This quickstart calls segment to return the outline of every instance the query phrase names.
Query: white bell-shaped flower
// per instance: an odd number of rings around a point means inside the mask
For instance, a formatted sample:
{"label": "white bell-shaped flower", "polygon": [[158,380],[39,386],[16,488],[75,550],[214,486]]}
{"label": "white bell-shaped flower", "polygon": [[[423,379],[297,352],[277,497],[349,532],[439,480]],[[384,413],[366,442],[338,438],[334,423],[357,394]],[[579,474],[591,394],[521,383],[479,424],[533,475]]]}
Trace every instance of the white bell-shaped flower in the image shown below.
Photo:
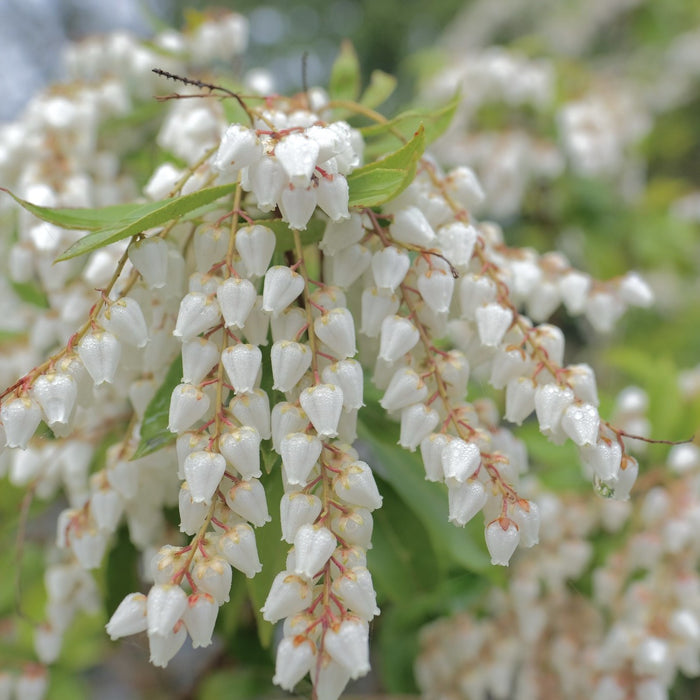
{"label": "white bell-shaped flower", "polygon": [[195,451],[204,449],[208,443],[208,437],[197,430],[192,432],[185,432],[177,436],[176,443],[175,442],[178,465],[178,479],[184,479],[184,461],[188,454]]}
{"label": "white bell-shaped flower", "polygon": [[421,455],[426,473],[426,480],[431,481],[440,482],[444,481],[444,474],[442,464],[442,452],[445,447],[454,437],[443,433],[432,433],[421,441],[420,446]]}
{"label": "white bell-shaped flower", "polygon": [[159,289],[164,287],[167,282],[168,260],[168,246],[165,240],[157,237],[149,237],[131,243],[128,249],[128,257],[134,267],[139,273],[147,285],[152,289]]}
{"label": "white bell-shaped flower", "polygon": [[198,592],[190,595],[188,599],[188,605],[183,615],[183,621],[190,636],[193,648],[206,647],[211,645],[214,628],[218,614],[219,606],[213,596],[205,592]]}
{"label": "white bell-shaped flower", "polygon": [[344,466],[339,474],[333,479],[333,487],[339,498],[351,504],[361,506],[371,511],[381,507],[382,498],[379,492],[371,469],[366,462],[358,460]]}
{"label": "white bell-shaped flower", "polygon": [[314,330],[319,339],[326,344],[339,359],[343,359],[353,356],[357,351],[355,345],[355,329],[354,322],[351,312],[346,308],[334,308],[317,318],[314,323]]}
{"label": "white bell-shaped flower", "polygon": [[617,480],[614,484],[613,497],[617,500],[623,501],[628,500],[630,492],[636,481],[638,475],[639,469],[637,460],[628,455],[624,455],[622,460],[620,469]]}
{"label": "white bell-shaped flower", "polygon": [[209,330],[220,322],[220,310],[216,299],[201,292],[190,292],[183,297],[181,301],[175,329],[173,335],[184,340],[189,339]]}
{"label": "white bell-shaped flower", "polygon": [[529,548],[539,543],[539,534],[541,519],[538,505],[532,501],[520,501],[513,514],[513,519],[516,523],[519,529],[520,535],[520,544],[525,547]]}
{"label": "white bell-shaped flower", "polygon": [[311,365],[312,353],[307,345],[293,341],[283,340],[273,344],[270,355],[273,377],[273,389],[285,392],[289,392],[294,388]]}
{"label": "white bell-shaped flower", "polygon": [[376,287],[381,290],[389,290],[393,293],[398,286],[402,283],[410,266],[410,259],[408,253],[393,246],[388,246],[374,253],[371,264],[374,279]]}
{"label": "white bell-shaped flower", "polygon": [[376,604],[376,595],[369,570],[363,566],[357,566],[350,568],[346,568],[341,575],[334,580],[332,587],[333,591],[351,611],[367,622],[371,621],[380,611]]}
{"label": "white bell-shaped flower", "polygon": [[99,330],[95,330],[84,335],[78,343],[77,354],[96,385],[113,382],[121,354],[121,345],[115,336],[110,332]]}
{"label": "white bell-shaped flower", "polygon": [[282,539],[292,545],[296,533],[302,525],[313,524],[323,508],[321,501],[316,495],[299,492],[288,492],[282,498],[280,504],[280,510],[282,535]]}
{"label": "white bell-shaped flower", "polygon": [[90,509],[95,522],[99,529],[109,533],[115,532],[124,511],[125,502],[121,494],[114,489],[108,487],[104,487],[92,493],[90,497]]}
{"label": "white bell-shaped flower", "polygon": [[311,581],[331,557],[337,545],[336,537],[326,527],[304,524],[297,531],[294,537],[295,565],[293,573]]}
{"label": "white bell-shaped flower", "polygon": [[278,316],[270,318],[270,326],[272,334],[273,343],[284,341],[295,341],[301,337],[307,325],[307,320],[305,310],[299,307],[289,307],[282,312]]}
{"label": "white bell-shaped flower", "polygon": [[315,430],[321,438],[331,438],[337,436],[337,428],[343,405],[343,393],[339,386],[329,384],[320,384],[306,389],[301,392],[299,399],[302,408],[307,415]]}
{"label": "white bell-shaped flower", "polygon": [[435,410],[430,408],[423,403],[416,403],[404,408],[401,412],[399,445],[413,452],[423,440],[423,439],[430,435],[439,422],[439,414]]}
{"label": "white bell-shaped flower", "polygon": [[535,392],[535,407],[537,418],[541,431],[547,434],[550,433],[556,434],[559,430],[562,416],[564,412],[573,402],[575,397],[573,391],[567,387],[562,386],[552,383],[542,385],[538,386]]}
{"label": "white bell-shaped flower", "polygon": [[325,383],[335,385],[340,387],[343,393],[343,405],[344,409],[349,410],[359,409],[364,405],[363,400],[363,372],[361,364],[355,360],[351,359],[345,359],[325,367],[322,372],[322,378]]}
{"label": "white bell-shaped flower", "polygon": [[150,656],[149,661],[153,666],[165,668],[169,662],[177,653],[182,647],[187,637],[187,631],[183,622],[175,626],[170,632],[165,634],[153,633],[148,633]]}
{"label": "white bell-shaped flower", "polygon": [[573,442],[580,446],[587,445],[593,445],[597,442],[600,422],[598,411],[593,405],[586,403],[580,403],[576,402],[571,404],[565,409],[561,418],[561,429],[571,438]]}
{"label": "white bell-shaped flower", "polygon": [[301,294],[304,288],[304,279],[297,273],[285,266],[273,266],[266,271],[264,280],[262,310],[276,316]]}
{"label": "white bell-shaped flower", "polygon": [[147,613],[146,596],[141,593],[130,593],[124,598],[115,611],[106,625],[105,628],[108,634],[113,641],[119,638],[145,631],[148,625],[147,618]]}
{"label": "white bell-shaped flower", "polygon": [[256,302],[257,294],[254,286],[248,279],[231,277],[222,282],[217,288],[217,298],[226,328],[235,328],[242,329],[245,325],[246,321]]}
{"label": "white bell-shaped flower", "polygon": [[188,484],[192,499],[195,503],[202,502],[209,504],[217,489],[225,471],[226,462],[222,454],[206,451],[194,451],[185,458],[184,465],[185,476]]}
{"label": "white bell-shaped flower", "polygon": [[437,313],[443,313],[449,310],[454,288],[454,278],[448,269],[435,268],[427,271],[423,274],[418,276],[417,287],[426,304]]}
{"label": "white bell-shaped flower", "polygon": [[227,226],[212,225],[205,223],[197,228],[193,236],[193,245],[195,260],[195,269],[200,272],[206,273],[216,264],[225,259],[228,250],[230,231]]}
{"label": "white bell-shaped flower", "polygon": [[168,430],[174,433],[180,433],[186,430],[203,417],[209,409],[210,401],[208,395],[193,385],[184,383],[175,387],[172,392],[169,410],[169,417]]}
{"label": "white bell-shaped flower", "polygon": [[201,559],[196,563],[191,572],[192,578],[198,589],[210,594],[219,605],[229,601],[229,597],[232,578],[232,570],[230,565],[223,557],[210,555],[206,558]]}
{"label": "white bell-shaped flower", "polygon": [[468,479],[467,481],[460,483],[456,481],[448,481],[448,497],[449,511],[448,520],[458,526],[464,526],[485,506],[487,499],[487,493],[482,483],[476,479]]}
{"label": "white bell-shaped flower", "polygon": [[213,297],[216,293],[219,282],[218,278],[211,275],[199,272],[193,272],[188,279],[188,293],[198,293]]}
{"label": "white bell-shaped flower", "polygon": [[288,184],[288,178],[281,165],[276,158],[266,156],[249,166],[247,172],[248,185],[256,200],[256,207],[263,212],[269,212],[276,208],[283,188]]}
{"label": "white bell-shaped flower", "polygon": [[478,235],[476,228],[472,225],[468,225],[461,222],[453,222],[440,227],[437,231],[438,244],[441,250],[450,263],[460,271],[464,271],[468,267]]}
{"label": "white bell-shaped flower", "polygon": [[189,485],[186,481],[182,483],[178,496],[178,502],[180,517],[180,531],[186,534],[191,535],[196,534],[206,518],[209,508],[209,504],[203,500],[198,502],[195,502],[190,491]]}
{"label": "white bell-shaped flower", "polygon": [[365,246],[354,244],[332,256],[327,256],[324,260],[324,275],[328,282],[342,289],[347,289],[358,280],[369,266],[371,261],[371,253]]}
{"label": "white bell-shaped flower", "polygon": [[316,188],[312,187],[293,187],[291,185],[283,189],[279,203],[279,207],[284,220],[289,224],[290,228],[298,230],[305,230],[308,223],[317,205],[317,195]]}
{"label": "white bell-shaped flower", "polygon": [[430,224],[421,210],[415,206],[409,206],[395,212],[393,221],[389,227],[390,233],[393,239],[401,243],[428,248],[432,246],[436,237],[434,232]]}
{"label": "white bell-shaped flower", "polygon": [[280,442],[280,452],[287,480],[290,485],[305,486],[310,473],[320,456],[323,448],[322,444],[317,436],[303,433],[288,433]]}
{"label": "white bell-shaped flower", "polygon": [[558,307],[561,301],[557,284],[553,282],[545,280],[541,280],[533,288],[527,298],[527,309],[529,317],[536,322],[543,321],[550,317]]}
{"label": "white bell-shaped flower", "polygon": [[230,509],[257,527],[261,527],[271,519],[269,515],[264,490],[260,482],[256,479],[249,479],[251,480],[241,481],[233,486],[226,494],[226,502]]}
{"label": "white bell-shaped flower", "polygon": [[348,617],[338,625],[334,625],[326,631],[324,642],[324,649],[335,661],[347,669],[352,679],[359,678],[370,671],[369,656],[369,629],[367,623],[358,618]]}
{"label": "white bell-shaped flower", "polygon": [[309,423],[309,419],[301,408],[287,402],[280,402],[274,406],[271,417],[273,449],[279,454],[280,452],[282,439],[289,433],[304,432]]}
{"label": "white bell-shaped flower", "polygon": [[248,315],[243,330],[243,334],[248,343],[257,346],[265,346],[269,343],[267,339],[269,327],[270,315],[262,310],[262,298],[259,294],[251,311]]}
{"label": "white bell-shaped flower", "polygon": [[69,374],[51,372],[40,376],[33,382],[32,395],[40,405],[47,423],[51,427],[57,424],[66,426],[70,421],[77,397],[78,389],[75,379]]}
{"label": "white bell-shaped flower", "polygon": [[259,347],[248,344],[237,344],[226,348],[222,351],[221,359],[232,386],[236,395],[249,393],[254,389],[262,363],[262,354]]}
{"label": "white bell-shaped flower", "polygon": [[536,340],[538,346],[545,350],[550,361],[554,364],[560,366],[563,364],[565,345],[565,338],[563,332],[559,327],[548,324],[540,324],[535,329],[533,336]]}
{"label": "white bell-shaped flower", "polygon": [[636,272],[629,272],[619,281],[619,293],[622,300],[632,306],[637,306],[647,308],[653,304],[654,300],[654,294],[651,288],[645,280]]}
{"label": "white bell-shaped flower", "polygon": [[491,374],[489,382],[496,389],[503,389],[511,380],[531,374],[535,367],[530,357],[523,351],[519,348],[509,350],[499,349],[494,356],[491,368]]}
{"label": "white bell-shaped flower", "polygon": [[250,425],[245,425],[230,432],[223,433],[219,439],[219,448],[226,461],[234,467],[244,480],[261,477],[260,460],[260,450],[261,436],[257,429]]}
{"label": "white bell-shaped flower", "polygon": [[474,320],[477,309],[494,301],[497,295],[497,288],[495,283],[489,278],[483,275],[467,274],[461,278],[459,286],[459,292],[461,313],[461,317],[470,320]]}
{"label": "white bell-shaped flower", "polygon": [[496,347],[500,345],[506,332],[512,323],[513,317],[512,310],[505,308],[497,303],[493,302],[476,309],[475,316],[479,337],[483,345],[490,347]]}
{"label": "white bell-shaped flower", "polygon": [[320,151],[318,143],[304,134],[293,132],[281,140],[275,147],[275,155],[294,187],[308,187],[317,163]]}
{"label": "white bell-shaped flower", "polygon": [[264,276],[269,266],[276,243],[275,233],[270,228],[260,225],[252,225],[240,228],[237,232],[235,242],[236,249],[240,256],[250,277],[257,278]]}
{"label": "white bell-shaped flower", "polygon": [[535,397],[536,387],[534,382],[531,377],[525,376],[517,376],[508,382],[506,388],[506,407],[505,416],[506,420],[519,425],[530,415],[535,408]]}
{"label": "white bell-shaped flower", "polygon": [[219,537],[217,544],[220,553],[233,567],[242,572],[249,578],[253,577],[263,569],[259,559],[254,531],[252,527],[246,523],[238,523]]}
{"label": "white bell-shaped flower", "polygon": [[148,328],[140,306],[136,300],[130,297],[124,297],[106,306],[102,316],[102,321],[105,329],[112,333],[121,341],[139,348],[144,347],[148,341]]}
{"label": "white bell-shaped flower", "polygon": [[476,175],[471,168],[464,166],[459,166],[450,170],[444,182],[454,199],[467,210],[475,209],[484,200],[486,196]]}
{"label": "white bell-shaped flower", "polygon": [[361,300],[361,317],[362,321],[360,331],[362,333],[368,337],[373,338],[379,336],[381,329],[382,323],[386,317],[394,315],[399,308],[400,304],[398,296],[386,290],[381,290],[375,287],[363,289]]}
{"label": "white bell-shaped flower", "polygon": [[315,662],[317,650],[315,644],[307,637],[299,635],[283,638],[277,649],[275,671],[272,682],[285,690],[292,692],[297,683],[310,671]]}
{"label": "white bell-shaped flower", "polygon": [[558,279],[558,291],[563,303],[570,315],[579,315],[584,311],[589,291],[591,287],[592,283],[590,276],[584,273],[574,270],[572,270]]}
{"label": "white bell-shaped flower", "polygon": [[313,586],[302,578],[288,571],[281,571],[274,579],[265,603],[261,611],[265,620],[274,624],[281,619],[293,616],[310,605],[312,598]]}
{"label": "white bell-shaped flower", "polygon": [[566,369],[566,374],[568,382],[573,390],[577,399],[587,402],[595,406],[599,404],[595,374],[590,365],[583,363],[570,365]]}
{"label": "white bell-shaped flower", "polygon": [[208,339],[199,337],[195,337],[184,341],[181,350],[182,357],[183,375],[182,379],[183,383],[195,385],[199,385],[217,363],[219,359],[219,350],[215,343]]}
{"label": "white bell-shaped flower", "polygon": [[472,442],[467,442],[459,438],[455,438],[447,443],[441,453],[442,466],[445,480],[448,485],[455,483],[463,483],[473,475],[479,467],[481,460],[481,454],[477,445]]}
{"label": "white bell-shaped flower", "polygon": [[344,175],[340,174],[334,174],[327,177],[319,177],[316,190],[318,205],[328,216],[334,222],[342,221],[349,218],[350,214],[348,209],[349,195],[349,189],[347,181]]}
{"label": "white bell-shaped flower", "polygon": [[342,694],[346,686],[350,679],[350,672],[344,666],[337,662],[329,656],[322,658],[317,672],[311,673],[311,679],[313,684],[314,692],[320,700],[337,700]]}
{"label": "white bell-shaped flower", "polygon": [[249,425],[256,428],[262,439],[269,439],[271,435],[269,399],[267,393],[260,389],[256,389],[248,393],[235,397],[230,403],[229,407],[235,418],[239,421],[241,425]]}
{"label": "white bell-shaped flower", "polygon": [[344,513],[337,515],[332,519],[331,528],[338,537],[348,544],[357,545],[365,549],[371,548],[371,539],[373,528],[373,519],[371,513],[367,509],[360,507],[356,507]]}
{"label": "white bell-shaped flower", "polygon": [[237,124],[231,124],[224,133],[219,148],[212,161],[213,168],[223,173],[236,173],[242,168],[252,165],[261,159],[263,155],[263,147],[254,129]]}
{"label": "white bell-shaped flower", "polygon": [[364,236],[365,232],[362,222],[361,216],[354,211],[346,220],[330,221],[326,226],[322,240],[319,244],[319,248],[328,256],[333,256],[339,252],[359,242]]}
{"label": "white bell-shaped flower", "polygon": [[380,402],[381,406],[388,411],[395,411],[406,407],[412,404],[424,401],[428,394],[428,389],[426,385],[419,375],[412,369],[408,367],[402,367],[395,372]]}
{"label": "white bell-shaped flower", "polygon": [[148,594],[146,603],[147,611],[147,629],[149,634],[155,634],[166,635],[171,633],[174,627],[185,611],[187,604],[187,596],[180,586],[172,584],[157,584],[152,587]]}
{"label": "white bell-shaped flower", "polygon": [[508,566],[510,559],[515,551],[520,540],[520,533],[515,523],[511,520],[507,518],[499,518],[494,520],[486,527],[485,534],[486,543],[491,559],[492,564],[497,565]]}
{"label": "white bell-shaped flower", "polygon": [[420,336],[418,330],[410,320],[402,316],[391,315],[384,318],[381,325],[380,344],[378,357],[389,362],[394,362],[407,353],[418,343]]}

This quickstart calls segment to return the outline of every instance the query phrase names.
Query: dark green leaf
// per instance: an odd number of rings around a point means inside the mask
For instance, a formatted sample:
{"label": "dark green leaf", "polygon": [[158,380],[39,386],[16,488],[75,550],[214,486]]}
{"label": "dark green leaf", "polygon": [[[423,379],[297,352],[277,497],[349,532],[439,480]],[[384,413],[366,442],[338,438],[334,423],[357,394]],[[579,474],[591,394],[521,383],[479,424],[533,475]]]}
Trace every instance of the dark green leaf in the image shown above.
{"label": "dark green leaf", "polygon": [[[271,229],[275,234],[277,241],[275,250],[278,251],[294,250],[294,241],[293,234],[287,223],[279,219],[272,220],[260,220],[256,222]],[[302,245],[310,245],[319,242],[323,235],[327,223],[322,220],[317,218],[313,218],[308,222],[306,230],[299,231]]]}
{"label": "dark green leaf", "polygon": [[329,94],[332,100],[346,100],[353,101],[358,98],[360,91],[360,67],[358,58],[352,43],[348,40],[344,40],[341,45],[341,50],[332,67],[329,84]]}
{"label": "dark green leaf", "polygon": [[112,615],[126,595],[140,590],[140,582],[138,573],[139,553],[131,541],[126,525],[122,525],[117,533],[116,542],[108,556],[106,564],[105,580],[107,588],[105,599],[105,606],[108,618]]}
{"label": "dark green leaf", "polygon": [[360,102],[363,106],[373,109],[382,104],[385,100],[389,98],[396,88],[397,80],[394,76],[379,70],[374,70],[371,75],[369,84],[363,93]]}
{"label": "dark green leaf", "polygon": [[411,182],[414,178],[418,162],[425,150],[425,135],[423,127],[419,126],[412,138],[400,148],[381,159],[357,169],[348,176],[348,183],[350,191],[349,206],[376,206],[397,197]]}
{"label": "dark green leaf", "polygon": [[149,403],[144,416],[141,427],[141,439],[132,459],[139,459],[160,449],[175,440],[176,436],[168,430],[169,410],[172,391],[182,381],[182,357],[178,355],[171,365],[164,380]]}

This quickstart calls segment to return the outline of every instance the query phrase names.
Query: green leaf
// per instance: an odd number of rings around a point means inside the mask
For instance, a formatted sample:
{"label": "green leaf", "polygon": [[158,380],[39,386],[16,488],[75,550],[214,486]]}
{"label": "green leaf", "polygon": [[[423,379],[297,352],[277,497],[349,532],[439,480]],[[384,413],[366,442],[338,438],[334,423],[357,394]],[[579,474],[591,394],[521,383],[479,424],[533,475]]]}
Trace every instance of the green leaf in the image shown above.
{"label": "green leaf", "polygon": [[234,191],[235,183],[205,188],[189,194],[156,202],[114,205],[100,209],[53,209],[32,204],[7,191],[22,207],[44,220],[67,229],[89,230],[91,232],[76,242],[66,251],[58,257],[56,261],[68,260],[166,223],[188,214],[194,214],[201,208]]}
{"label": "green leaf", "polygon": [[14,291],[21,300],[34,306],[45,309],[49,308],[49,302],[44,292],[37,283],[29,282],[22,283],[12,281],[11,285]]}
{"label": "green leaf", "polygon": [[[270,647],[274,630],[274,626],[263,619],[260,610],[264,604],[275,576],[281,571],[285,569],[285,563],[289,545],[281,540],[281,526],[279,512],[279,507],[270,508],[271,521],[261,528],[257,528],[255,532],[258,550],[263,567],[261,572],[251,579],[246,579],[249,594],[256,619],[260,644],[265,648]],[[280,472],[276,471],[263,481],[268,505],[280,503],[283,493],[282,481]],[[269,447],[263,445],[263,461],[266,465],[270,460],[264,453]]]}
{"label": "green leaf", "polygon": [[269,669],[260,670],[251,668],[240,667],[233,669],[215,670],[207,673],[196,696],[198,700],[247,700],[251,698],[272,697],[273,689],[270,679]]}
{"label": "green leaf", "polygon": [[374,70],[371,75],[369,84],[363,93],[359,103],[364,106],[373,109],[381,104],[389,98],[396,88],[397,83],[397,79],[392,75],[379,70]]}
{"label": "green leaf", "polygon": [[332,67],[329,83],[329,94],[332,100],[345,100],[354,101],[358,98],[360,91],[360,67],[358,58],[352,43],[348,40],[344,40],[341,45],[341,50]]}
{"label": "green leaf", "polygon": [[[275,234],[277,241],[275,251],[285,251],[294,249],[294,240],[292,231],[287,223],[279,219],[272,220],[257,220],[256,223],[270,228]],[[317,243],[322,239],[326,226],[326,222],[318,218],[313,218],[308,222],[306,230],[299,231],[302,245],[309,245]]]}
{"label": "green leaf", "polygon": [[453,118],[460,101],[460,95],[456,94],[445,106],[433,111],[412,110],[404,112],[393,119],[381,124],[375,124],[359,128],[367,143],[365,153],[365,158],[374,158],[390,150],[397,139],[407,140],[422,124],[425,130],[425,146],[429,145],[445,132]]}
{"label": "green leaf", "polygon": [[117,532],[116,543],[109,553],[106,564],[105,578],[107,589],[105,599],[105,606],[108,619],[113,614],[126,595],[140,590],[140,579],[138,574],[139,554],[130,539],[127,525],[122,525]]}
{"label": "green leaf", "polygon": [[179,354],[172,363],[164,380],[147,406],[141,426],[141,438],[132,460],[144,457],[162,448],[175,440],[176,436],[168,430],[169,410],[172,391],[181,382],[183,369],[181,357]]}
{"label": "green leaf", "polygon": [[414,179],[418,162],[425,150],[425,133],[423,127],[419,126],[412,138],[400,148],[380,160],[368,164],[352,172],[347,178],[350,192],[349,206],[364,207],[377,206],[398,196]]}

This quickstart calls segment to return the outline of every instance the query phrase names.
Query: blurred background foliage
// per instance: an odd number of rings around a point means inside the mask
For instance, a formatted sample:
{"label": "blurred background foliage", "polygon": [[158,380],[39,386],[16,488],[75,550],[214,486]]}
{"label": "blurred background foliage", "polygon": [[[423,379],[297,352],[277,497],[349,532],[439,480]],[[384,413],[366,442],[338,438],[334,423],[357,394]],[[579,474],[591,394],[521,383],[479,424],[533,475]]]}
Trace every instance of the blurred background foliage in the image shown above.
{"label": "blurred background foliage", "polygon": [[[672,108],[658,111],[647,135],[632,147],[632,154],[642,165],[642,180],[631,198],[622,195],[614,177],[586,177],[567,170],[552,181],[530,181],[519,213],[503,218],[508,245],[564,250],[573,263],[597,277],[608,278],[634,268],[648,275],[660,299],[653,310],[628,312],[613,335],[592,340],[589,329],[559,310],[552,320],[567,333],[567,361],[590,361],[598,370],[603,409],[610,410],[615,393],[630,382],[648,391],[653,438],[684,439],[700,428],[700,392],[689,396],[679,390],[678,371],[700,363],[700,217],[679,217],[672,209],[678,199],[700,188],[700,78],[696,78]],[[498,1],[500,21],[483,21],[490,4],[445,0],[430,5],[416,0],[289,0],[283,3],[220,0],[216,5],[244,13],[250,21],[251,38],[244,69],[263,66],[271,71],[281,92],[302,87],[302,55],[308,51],[308,82],[324,85],[342,38],[350,38],[359,54],[365,79],[376,68],[398,75],[400,87],[387,108],[390,114],[413,103],[413,94],[465,47],[474,52],[493,44],[515,48],[521,55],[554,61],[558,93],[549,113],[500,102],[483,105],[469,124],[477,132],[525,125],[543,137],[555,137],[554,110],[560,102],[586,92],[594,73],[642,83],[655,73],[670,44],[687,30],[700,25],[700,4],[691,0],[616,2],[619,11],[595,25],[586,40],[568,42],[555,26],[577,27],[577,15],[600,11],[601,2],[519,2]],[[419,458],[395,448],[397,426],[379,412],[366,415],[360,427],[363,444],[377,470],[385,507],[377,512],[374,547],[369,557],[383,612],[373,627],[375,673],[348,692],[417,693],[411,669],[420,626],[435,617],[470,608],[488,586],[504,582],[505,572],[488,567],[480,522],[461,531],[446,523],[447,501],[437,485],[424,482]],[[206,700],[282,696],[270,686],[272,657],[259,638],[247,593],[257,599],[240,574],[234,573],[233,599],[222,611],[219,642],[162,671],[145,665],[146,651],[138,640],[121,643],[118,653],[102,631],[110,609],[97,616],[81,615],[51,676],[51,698],[190,698]],[[124,3],[132,9],[111,15],[113,8],[96,0],[21,3],[8,0],[0,10],[0,36],[11,31],[6,18],[25,18],[14,28],[39,69],[19,69],[6,82],[8,93],[39,86],[34,77],[59,79],[59,65],[50,59],[63,41],[97,31],[125,28],[147,34],[150,27],[182,26],[210,7],[205,0]],[[28,618],[40,617],[45,599],[41,574],[43,554],[56,511],[32,503],[18,561],[16,542],[23,492],[5,483],[0,491],[0,568],[22,574],[0,577],[0,618],[8,619],[16,609],[17,590]],[[533,469],[554,489],[577,489],[582,485],[574,450],[545,443],[532,423],[519,433],[529,447]],[[126,537],[119,537],[98,578],[109,609],[131,588],[138,573],[138,554]],[[31,624],[1,621],[0,657],[19,660],[32,658]],[[279,543],[271,525],[262,546],[271,557]],[[698,688],[679,680],[674,698],[689,698]],[[662,459],[666,448],[650,448],[647,462]],[[133,165],[152,169],[157,152]],[[477,15],[483,19],[481,36],[468,21]],[[475,383],[472,395],[490,394],[488,387]],[[145,108],[152,118],[159,108],[148,102]],[[31,39],[47,46],[43,55]]]}

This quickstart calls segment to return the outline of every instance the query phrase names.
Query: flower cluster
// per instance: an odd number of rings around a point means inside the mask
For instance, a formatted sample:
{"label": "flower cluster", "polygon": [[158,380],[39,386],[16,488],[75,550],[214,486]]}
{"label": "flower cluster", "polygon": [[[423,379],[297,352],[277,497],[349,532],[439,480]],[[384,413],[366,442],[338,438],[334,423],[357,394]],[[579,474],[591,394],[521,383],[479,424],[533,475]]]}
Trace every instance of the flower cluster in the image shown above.
{"label": "flower cluster", "polygon": [[[508,246],[500,225],[475,218],[478,211],[509,212],[520,205],[523,182],[509,195],[500,185],[509,173],[487,176],[453,144],[482,103],[495,98],[540,109],[552,98],[553,74],[549,67],[494,50],[462,66],[474,89],[457,110],[457,128],[428,153],[424,125],[403,131],[367,106],[314,89],[292,97],[252,97],[185,76],[183,92],[172,94],[158,133],[128,133],[112,144],[102,131],[184,70],[237,54],[245,48],[245,21],[232,14],[184,34],[163,32],[150,50],[124,35],[75,47],[68,62],[77,81],[70,88],[37,99],[23,122],[0,133],[0,178],[16,191],[17,203],[4,198],[0,218],[17,229],[11,250],[8,291],[29,334],[17,336],[0,368],[0,445],[9,447],[0,463],[13,484],[42,499],[65,495],[46,578],[46,621],[34,631],[35,652],[43,665],[60,658],[64,633],[77,613],[98,608],[98,590],[87,571],[101,566],[122,525],[142,558],[144,587],[129,592],[105,625],[111,639],[146,633],[152,664],[166,667],[188,640],[193,648],[212,645],[219,612],[243,576],[252,579],[270,564],[258,529],[279,526],[283,551],[260,613],[266,623],[281,624],[273,682],[289,692],[308,674],[316,700],[336,700],[349,681],[369,673],[370,624],[380,611],[366,552],[372,547],[373,513],[384,503],[376,476],[389,468],[373,455],[378,433],[395,428],[399,448],[420,454],[426,480],[442,492],[446,521],[463,528],[482,513],[484,543],[493,565],[508,566],[519,548],[541,547],[516,556],[510,593],[493,592],[488,622],[467,619],[469,645],[454,643],[465,636],[461,621],[439,622],[426,636],[417,676],[428,698],[449,693],[504,697],[518,672],[522,698],[541,695],[539,653],[558,639],[557,675],[578,651],[590,658],[603,623],[586,605],[572,602],[566,581],[579,578],[591,561],[590,537],[600,529],[615,533],[638,504],[628,500],[639,471],[635,437],[649,436],[645,395],[636,389],[619,396],[613,421],[601,416],[595,373],[589,363],[565,361],[565,335],[551,318],[561,308],[601,332],[612,331],[628,307],[649,307],[653,291],[637,272],[598,281],[562,254]],[[636,682],[666,687],[678,669],[694,673],[696,612],[674,599],[668,604],[680,609],[676,628],[624,613],[634,599],[659,596],[673,574],[672,591],[683,591],[677,557],[692,571],[694,501],[696,453],[686,445],[669,458],[684,486],[648,493],[640,516],[650,531],[666,533],[648,549],[634,537],[594,574],[595,602],[612,608],[620,621],[595,662],[601,688],[634,671]],[[529,421],[549,442],[574,444],[586,478],[606,500],[593,505],[580,496],[561,503],[528,475],[528,452],[515,427]],[[591,134],[586,104],[570,105],[562,118],[564,142],[580,169],[594,171],[616,147],[621,155],[629,141],[603,145]],[[140,139],[163,156],[138,182],[121,163]],[[563,168],[563,152],[544,149],[532,172],[553,174]],[[388,418],[379,427],[363,423],[365,402],[374,402]],[[643,564],[650,580],[629,587],[630,576]],[[513,614],[522,640],[503,636]],[[30,288],[42,296],[40,305],[16,296]],[[589,688],[581,678],[557,679],[568,688]],[[275,480],[282,494],[279,504],[268,502]],[[179,529],[165,517],[170,508],[179,512]],[[667,579],[661,573],[666,555],[674,559]],[[582,617],[586,635],[570,640]]]}

